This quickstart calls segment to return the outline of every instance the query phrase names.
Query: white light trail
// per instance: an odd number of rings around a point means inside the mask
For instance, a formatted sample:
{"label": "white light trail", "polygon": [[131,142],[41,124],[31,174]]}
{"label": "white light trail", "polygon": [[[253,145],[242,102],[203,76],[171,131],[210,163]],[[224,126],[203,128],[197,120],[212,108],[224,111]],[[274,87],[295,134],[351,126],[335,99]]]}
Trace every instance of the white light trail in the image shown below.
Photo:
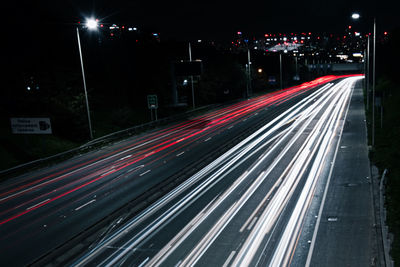
{"label": "white light trail", "polygon": [[[150,225],[145,229],[128,241],[124,246],[131,249],[140,243],[147,236],[155,231],[161,229],[160,225],[178,213],[182,212],[184,206],[189,204],[203,194],[216,183],[227,175],[238,166],[237,162],[241,163],[264,146],[266,146],[281,134],[274,137],[269,136],[286,124],[288,119],[283,119],[288,116],[291,120],[296,116],[298,111],[305,107],[312,100],[331,88],[332,84],[327,84],[317,91],[306,97],[245,139],[234,147],[174,189],[141,213],[118,231],[113,234],[95,247],[90,252],[79,259],[72,265],[77,266],[84,265],[121,237],[126,232],[133,228],[146,218],[164,206],[199,180],[206,176],[212,174],[209,178],[191,192],[186,195],[186,197],[169,209]],[[103,264],[107,262],[111,265],[116,262],[126,254],[130,250],[117,251],[105,260]],[[243,160],[243,156],[250,151],[265,139],[263,146],[256,150]],[[263,135],[254,141],[254,139],[266,131]]]}
{"label": "white light trail", "polygon": [[[119,245],[125,250],[117,250],[109,255],[100,265],[111,266],[116,264],[130,253],[140,246],[141,242],[161,231],[166,224],[175,218],[216,184],[230,174],[235,169],[255,154],[264,151],[247,171],[234,181],[232,185],[222,194],[211,202],[156,255],[146,262],[146,266],[156,266],[162,264],[182,243],[209,216],[248,178],[251,173],[256,171],[275,150],[280,149],[278,154],[263,172],[255,179],[238,199],[229,205],[230,208],[219,216],[215,223],[180,263],[182,265],[193,265],[199,260],[274,169],[287,154],[299,138],[307,131],[307,137],[304,143],[271,189],[242,227],[242,231],[247,228],[251,231],[248,238],[241,248],[232,255],[228,262],[234,260],[233,265],[246,265],[251,263],[265,236],[273,227],[282,211],[290,200],[301,178],[311,163],[312,168],[295,209],[294,215],[290,219],[274,256],[274,262],[287,262],[287,252],[293,249],[292,237],[298,233],[298,226],[303,217],[306,210],[306,205],[309,201],[318,178],[319,172],[335,132],[332,128],[338,127],[338,119],[349,97],[348,88],[357,79],[349,78],[338,83],[334,86],[327,84],[306,97],[258,130],[160,199],[99,244],[90,252],[77,261],[74,266],[85,265],[107,248],[110,247],[128,232],[178,196],[182,196],[180,200],[161,214],[147,226],[124,243]],[[202,179],[199,185],[187,192],[189,188]],[[267,207],[262,212],[262,203],[268,203]],[[322,116],[314,126],[317,115]],[[312,162],[313,155],[317,155],[316,159]],[[261,215],[255,216],[260,211]]]}

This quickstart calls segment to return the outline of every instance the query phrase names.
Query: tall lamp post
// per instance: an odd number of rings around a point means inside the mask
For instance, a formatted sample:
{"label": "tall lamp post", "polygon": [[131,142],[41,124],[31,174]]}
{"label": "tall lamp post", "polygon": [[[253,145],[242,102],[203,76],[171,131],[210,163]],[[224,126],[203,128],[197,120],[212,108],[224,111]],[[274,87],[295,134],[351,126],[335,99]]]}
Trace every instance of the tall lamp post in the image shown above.
{"label": "tall lamp post", "polygon": [[[195,101],[194,88],[194,84],[193,75],[191,75],[191,83],[192,99],[192,108],[195,109]],[[192,62],[192,57],[191,44],[189,41],[189,61]]]}
{"label": "tall lamp post", "polygon": [[251,65],[250,50],[251,49],[247,48],[247,56],[248,62],[247,67],[248,65],[247,74],[247,79],[246,94],[246,98],[250,97],[251,87]]}
{"label": "tall lamp post", "polygon": [[[83,61],[81,45],[79,31],[79,27],[76,27],[78,45],[80,57],[81,67],[83,82],[85,96],[87,113],[88,119],[89,131],[90,135],[90,139],[93,139],[93,135],[92,128],[90,113],[88,98],[86,83],[84,68]],[[97,20],[93,19],[87,19],[85,26],[90,30],[96,30],[98,26]]]}
{"label": "tall lamp post", "polygon": [[[372,69],[372,128],[371,132],[372,142],[372,147],[374,147],[375,139],[375,80],[376,74],[375,70],[376,60],[376,18],[374,18],[373,31],[373,48]],[[351,19],[358,20],[361,16],[357,13],[353,13],[351,17],[353,18]],[[369,61],[370,57],[369,53],[369,35],[368,37],[368,42],[367,47],[368,53],[367,58],[368,56],[368,65],[369,65]],[[369,76],[368,78],[367,85],[369,82]],[[368,77],[369,75],[369,71],[368,72]],[[368,70],[369,70],[369,66],[368,66]],[[369,87],[368,85],[367,88]]]}
{"label": "tall lamp post", "polygon": [[279,68],[280,82],[280,89],[283,89],[283,81],[282,66],[282,52],[279,52],[279,66],[280,70]]}

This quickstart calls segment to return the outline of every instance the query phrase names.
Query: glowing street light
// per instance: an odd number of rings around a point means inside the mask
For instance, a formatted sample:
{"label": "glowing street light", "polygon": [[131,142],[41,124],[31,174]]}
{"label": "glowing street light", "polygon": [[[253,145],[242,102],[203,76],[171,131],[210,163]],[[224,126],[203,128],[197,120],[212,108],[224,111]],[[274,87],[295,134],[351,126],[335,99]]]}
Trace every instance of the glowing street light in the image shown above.
{"label": "glowing street light", "polygon": [[360,18],[360,14],[358,13],[353,13],[351,17],[353,17],[351,18],[356,20]]}
{"label": "glowing street light", "polygon": [[92,30],[97,29],[98,25],[98,20],[96,19],[90,18],[86,20],[86,25],[88,29]]}

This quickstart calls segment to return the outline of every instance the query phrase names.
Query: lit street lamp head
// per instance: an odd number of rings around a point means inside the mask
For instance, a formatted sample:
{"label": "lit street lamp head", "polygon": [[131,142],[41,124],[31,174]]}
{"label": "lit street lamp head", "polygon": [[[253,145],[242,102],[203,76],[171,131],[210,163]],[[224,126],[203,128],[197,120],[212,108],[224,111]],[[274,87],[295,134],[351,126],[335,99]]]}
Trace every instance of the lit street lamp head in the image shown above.
{"label": "lit street lamp head", "polygon": [[98,25],[98,20],[97,20],[90,18],[91,19],[87,19],[86,24],[87,28],[91,30],[97,29]]}
{"label": "lit street lamp head", "polygon": [[351,17],[353,17],[351,18],[356,20],[360,18],[360,14],[358,13],[353,13]]}

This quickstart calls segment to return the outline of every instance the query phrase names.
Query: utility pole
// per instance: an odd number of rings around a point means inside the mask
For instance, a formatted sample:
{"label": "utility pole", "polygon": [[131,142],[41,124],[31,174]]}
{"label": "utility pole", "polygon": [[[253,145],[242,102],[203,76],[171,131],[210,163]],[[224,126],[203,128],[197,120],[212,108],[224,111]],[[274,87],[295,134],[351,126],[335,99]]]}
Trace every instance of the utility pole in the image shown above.
{"label": "utility pole", "polygon": [[370,37],[368,33],[367,42],[367,50],[366,69],[366,76],[365,78],[366,82],[366,86],[367,102],[367,110],[369,110],[369,100],[370,84]]}
{"label": "utility pole", "polygon": [[[193,75],[191,75],[191,84],[192,100],[192,106],[194,110],[195,108],[195,103],[194,88],[194,84]],[[191,44],[189,41],[189,59],[191,63],[192,61],[191,45]]]}
{"label": "utility pole", "polygon": [[280,51],[279,55],[280,69],[280,89],[283,89],[283,85],[282,72],[282,54]]}
{"label": "utility pole", "polygon": [[250,96],[251,86],[251,63],[250,54],[250,50],[248,47],[247,51],[248,63],[248,70],[247,74],[248,76],[246,92],[246,97],[249,97]]}
{"label": "utility pole", "polygon": [[91,141],[93,138],[92,127],[91,122],[90,111],[89,107],[88,96],[87,92],[85,75],[83,61],[81,46],[79,31],[78,27],[76,28],[77,34],[78,46],[79,50],[81,66],[82,75],[83,81],[84,89],[86,104],[88,121],[89,127],[90,137]]}
{"label": "utility pole", "polygon": [[376,74],[375,70],[376,62],[376,18],[374,18],[373,37],[373,45],[374,43],[373,50],[373,75],[372,102],[372,147],[374,147],[375,141],[375,82]]}

